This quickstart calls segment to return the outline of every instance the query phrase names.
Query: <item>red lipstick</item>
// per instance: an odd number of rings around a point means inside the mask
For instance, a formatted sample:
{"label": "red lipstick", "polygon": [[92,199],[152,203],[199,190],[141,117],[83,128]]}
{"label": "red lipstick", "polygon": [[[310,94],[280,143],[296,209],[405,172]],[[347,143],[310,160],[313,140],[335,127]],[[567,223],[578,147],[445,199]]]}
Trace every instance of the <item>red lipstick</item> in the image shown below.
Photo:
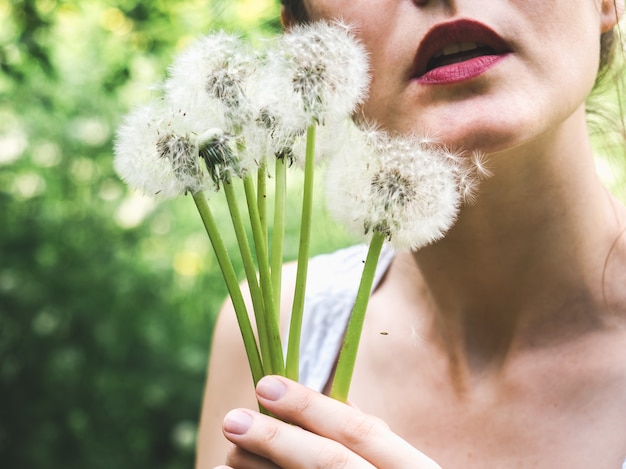
{"label": "red lipstick", "polygon": [[506,42],[494,31],[481,23],[471,20],[463,19],[437,25],[427,32],[418,49],[415,60],[412,77],[422,84],[431,85],[439,85],[454,84],[477,77],[496,65],[507,56],[511,51]]}

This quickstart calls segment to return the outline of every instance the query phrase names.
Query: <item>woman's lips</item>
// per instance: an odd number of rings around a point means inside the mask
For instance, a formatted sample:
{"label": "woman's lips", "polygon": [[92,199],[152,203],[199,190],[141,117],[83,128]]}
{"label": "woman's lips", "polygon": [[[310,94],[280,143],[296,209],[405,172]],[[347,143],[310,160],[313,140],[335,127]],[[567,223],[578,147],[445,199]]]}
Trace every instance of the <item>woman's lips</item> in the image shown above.
{"label": "woman's lips", "polygon": [[411,77],[424,84],[451,84],[477,77],[498,63],[510,54],[510,48],[500,36],[488,27],[476,21],[463,19],[435,26],[426,34],[419,47],[417,52]]}
{"label": "woman's lips", "polygon": [[417,78],[418,82],[424,84],[451,84],[475,78],[494,66],[500,61],[505,58],[508,54],[501,54],[499,55],[489,55],[481,56],[449,65],[440,66],[429,71]]}

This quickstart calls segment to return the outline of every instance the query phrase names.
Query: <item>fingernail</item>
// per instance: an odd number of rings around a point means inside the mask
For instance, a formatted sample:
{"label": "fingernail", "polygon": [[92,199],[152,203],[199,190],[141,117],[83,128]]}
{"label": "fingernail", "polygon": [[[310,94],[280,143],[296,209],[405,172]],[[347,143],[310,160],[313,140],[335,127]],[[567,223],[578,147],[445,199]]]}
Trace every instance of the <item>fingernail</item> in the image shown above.
{"label": "fingernail", "polygon": [[286,391],[286,387],[284,383],[277,378],[270,376],[261,379],[258,383],[256,389],[258,396],[271,401],[276,401],[283,397]]}
{"label": "fingernail", "polygon": [[246,433],[249,429],[251,427],[253,418],[248,412],[241,410],[231,410],[225,417],[223,423],[223,428],[224,432],[225,432],[237,435],[242,435]]}

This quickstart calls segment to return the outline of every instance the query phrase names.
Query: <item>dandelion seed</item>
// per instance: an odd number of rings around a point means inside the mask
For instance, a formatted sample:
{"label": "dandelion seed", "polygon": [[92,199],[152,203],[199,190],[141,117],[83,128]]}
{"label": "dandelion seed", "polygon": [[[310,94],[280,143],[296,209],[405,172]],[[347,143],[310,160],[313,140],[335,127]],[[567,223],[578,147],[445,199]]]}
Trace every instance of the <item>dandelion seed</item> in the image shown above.
{"label": "dandelion seed", "polygon": [[461,171],[459,174],[459,191],[462,197],[464,203],[468,205],[472,205],[476,202],[477,198],[477,189],[479,182],[480,182],[475,173],[470,170],[465,171]]}
{"label": "dandelion seed", "polygon": [[476,173],[480,179],[485,179],[491,177],[493,174],[487,165],[488,163],[486,156],[482,153],[478,152],[474,152],[471,157],[471,161],[476,171]]}
{"label": "dandelion seed", "polygon": [[475,203],[477,199],[478,188],[482,180],[491,177],[491,172],[487,166],[485,156],[481,153],[475,152],[469,157],[456,158],[458,165],[458,172],[459,190],[465,204],[471,205]]}

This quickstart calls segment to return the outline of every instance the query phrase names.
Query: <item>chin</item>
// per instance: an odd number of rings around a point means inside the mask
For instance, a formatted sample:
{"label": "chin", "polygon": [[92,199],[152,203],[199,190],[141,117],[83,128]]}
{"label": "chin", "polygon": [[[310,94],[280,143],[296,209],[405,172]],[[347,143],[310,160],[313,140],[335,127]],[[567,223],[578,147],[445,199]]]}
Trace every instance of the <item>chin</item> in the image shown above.
{"label": "chin", "polygon": [[455,132],[452,134],[444,132],[440,134],[441,142],[454,152],[465,153],[479,152],[486,154],[491,154],[503,152],[517,148],[522,144],[522,140],[516,135],[510,133],[494,132],[485,132],[475,131],[469,133]]}
{"label": "chin", "polygon": [[[517,149],[542,134],[549,123],[544,116],[550,113],[546,111],[543,116],[536,112],[502,112],[502,102],[495,106],[473,102],[459,106],[448,106],[425,110],[417,113],[413,109],[403,112],[386,112],[369,120],[376,123],[379,127],[388,131],[429,137],[441,143],[454,152],[465,153],[479,152],[486,154],[500,153]],[[551,116],[556,120],[558,116]]]}
{"label": "chin", "polygon": [[486,154],[498,153],[514,149],[523,144],[526,139],[519,133],[519,129],[524,127],[519,124],[510,128],[503,128],[503,126],[485,126],[477,127],[476,122],[466,127],[452,125],[444,126],[433,126],[403,127],[394,129],[401,133],[407,133],[427,136],[446,146],[450,150],[456,153],[468,153],[478,152]]}

